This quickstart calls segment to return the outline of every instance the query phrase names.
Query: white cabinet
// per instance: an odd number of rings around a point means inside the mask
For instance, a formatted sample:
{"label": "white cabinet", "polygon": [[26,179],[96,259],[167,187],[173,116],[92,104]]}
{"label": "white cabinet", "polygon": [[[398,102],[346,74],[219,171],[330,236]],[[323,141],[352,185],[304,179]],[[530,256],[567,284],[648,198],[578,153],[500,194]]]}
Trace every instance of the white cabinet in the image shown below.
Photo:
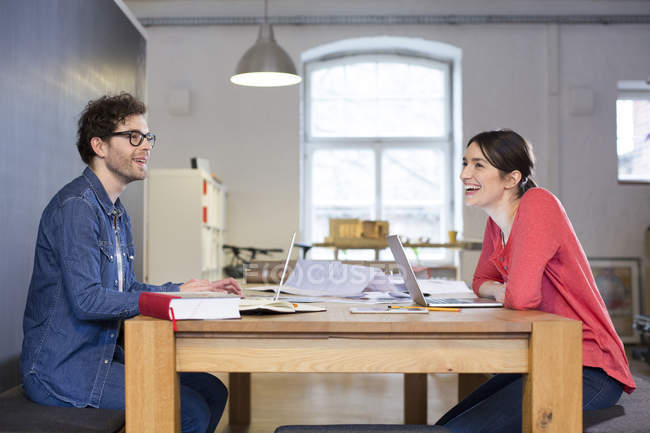
{"label": "white cabinet", "polygon": [[200,278],[213,280],[222,278],[223,256],[222,248],[225,223],[225,187],[217,182],[207,173],[198,169],[154,169],[149,172],[147,181],[146,202],[146,254],[145,281],[152,284],[161,284],[168,281],[177,282],[184,282],[192,278]]}

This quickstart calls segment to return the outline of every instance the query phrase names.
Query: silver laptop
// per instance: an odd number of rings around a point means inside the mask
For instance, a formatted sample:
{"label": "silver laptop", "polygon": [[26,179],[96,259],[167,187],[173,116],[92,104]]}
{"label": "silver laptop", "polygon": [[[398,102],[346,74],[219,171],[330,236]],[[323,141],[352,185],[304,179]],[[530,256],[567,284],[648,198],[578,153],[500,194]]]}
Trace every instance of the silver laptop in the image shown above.
{"label": "silver laptop", "polygon": [[387,242],[398,266],[399,271],[403,278],[407,289],[414,302],[420,306],[441,307],[459,307],[463,308],[476,307],[502,307],[503,303],[490,299],[477,297],[473,298],[426,298],[420,288],[412,268],[409,263],[402,244],[397,235],[391,235],[387,237]]}
{"label": "silver laptop", "polygon": [[285,281],[285,277],[294,244],[295,242],[296,232],[294,232],[291,239],[290,245],[286,259],[283,269],[280,281],[276,291],[275,290],[274,302],[278,301],[279,297],[281,291]]}

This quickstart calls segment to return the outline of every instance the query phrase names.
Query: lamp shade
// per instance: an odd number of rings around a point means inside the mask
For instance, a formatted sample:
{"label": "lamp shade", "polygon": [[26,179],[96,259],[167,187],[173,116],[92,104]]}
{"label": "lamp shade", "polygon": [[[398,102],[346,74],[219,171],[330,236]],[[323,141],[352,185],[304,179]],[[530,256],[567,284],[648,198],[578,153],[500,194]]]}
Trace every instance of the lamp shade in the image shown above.
{"label": "lamp shade", "polygon": [[276,43],[271,24],[264,23],[260,25],[258,38],[254,45],[245,52],[237,65],[235,73],[230,79],[232,83],[245,86],[268,87],[274,87],[298,84],[301,80],[289,55]]}

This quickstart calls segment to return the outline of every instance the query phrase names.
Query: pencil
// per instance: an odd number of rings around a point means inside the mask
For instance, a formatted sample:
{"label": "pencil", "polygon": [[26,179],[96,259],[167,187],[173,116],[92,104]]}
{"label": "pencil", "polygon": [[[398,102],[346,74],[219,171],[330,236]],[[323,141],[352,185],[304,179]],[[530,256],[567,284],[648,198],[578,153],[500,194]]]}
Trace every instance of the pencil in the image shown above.
{"label": "pencil", "polygon": [[460,312],[461,310],[460,308],[452,307],[432,307],[410,306],[394,306],[392,305],[387,308],[392,309],[403,308],[418,309],[425,308],[429,311],[454,312]]}

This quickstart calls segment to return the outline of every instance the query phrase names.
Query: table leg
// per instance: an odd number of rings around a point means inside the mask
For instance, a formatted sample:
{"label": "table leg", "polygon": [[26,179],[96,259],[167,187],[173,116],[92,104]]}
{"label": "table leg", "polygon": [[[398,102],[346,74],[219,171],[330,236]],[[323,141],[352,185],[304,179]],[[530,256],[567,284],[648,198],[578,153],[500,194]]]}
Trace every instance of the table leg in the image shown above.
{"label": "table leg", "polygon": [[251,420],[251,373],[229,373],[229,420],[231,425],[249,425]]}
{"label": "table leg", "polygon": [[125,401],[126,431],[130,433],[180,433],[180,410],[179,381],[176,369],[175,339],[172,327],[172,322],[160,320],[125,320]]}
{"label": "table leg", "polygon": [[458,402],[462,401],[481,385],[490,379],[491,375],[483,373],[464,373],[458,375]]}
{"label": "table leg", "polygon": [[534,321],[532,325],[530,343],[529,373],[524,376],[524,383],[522,433],[582,433],[582,331],[580,321]]}
{"label": "table leg", "polygon": [[404,374],[404,424],[427,424],[427,374],[417,373]]}

